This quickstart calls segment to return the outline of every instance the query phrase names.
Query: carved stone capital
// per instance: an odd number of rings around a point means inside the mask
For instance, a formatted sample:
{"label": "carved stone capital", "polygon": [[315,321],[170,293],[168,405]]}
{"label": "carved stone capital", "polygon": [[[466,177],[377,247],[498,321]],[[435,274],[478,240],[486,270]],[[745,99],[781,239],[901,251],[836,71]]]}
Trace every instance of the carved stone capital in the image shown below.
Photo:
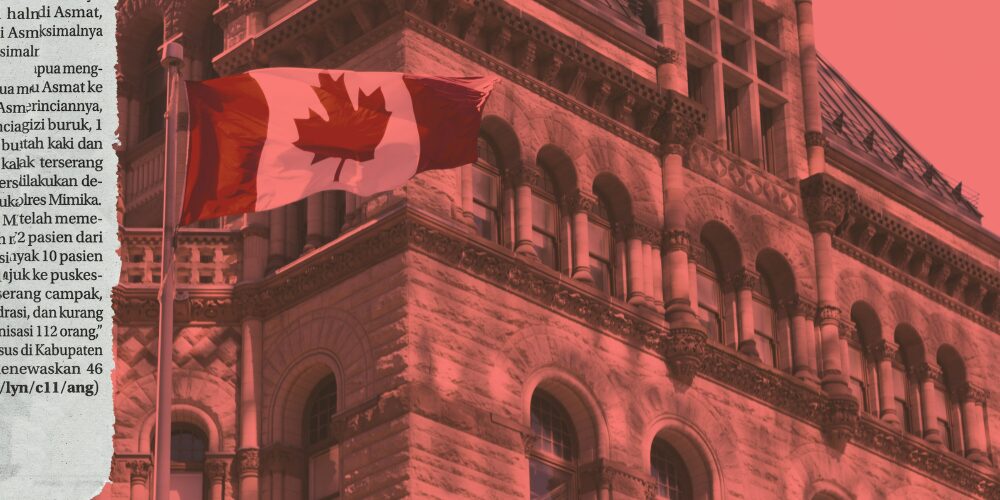
{"label": "carved stone capital", "polygon": [[885,340],[881,340],[867,346],[867,352],[872,359],[876,361],[890,360],[895,356],[899,349],[899,345],[895,343]]}
{"label": "carved stone capital", "polygon": [[668,90],[665,110],[662,115],[665,125],[660,135],[660,140],[664,154],[672,154],[671,146],[681,146],[685,149],[703,132],[707,118],[707,113],[704,107],[695,101],[673,90]]}
{"label": "carved stone capital", "polygon": [[760,277],[758,273],[746,268],[742,268],[732,274],[729,279],[730,283],[735,290],[752,290],[756,285]]}
{"label": "carved stone capital", "polygon": [[836,450],[842,451],[846,445],[856,434],[859,420],[859,403],[852,395],[832,395],[828,398],[823,419],[823,431],[829,445]]}
{"label": "carved stone capital", "polygon": [[237,462],[240,476],[258,476],[260,464],[259,455],[259,450],[254,448],[249,448],[247,449],[242,449],[237,452]]}
{"label": "carved stone capital", "polygon": [[812,232],[826,232],[833,233],[845,218],[850,200],[856,199],[856,192],[851,188],[827,174],[821,173],[809,177],[800,183],[803,205]]}
{"label": "carved stone capital", "polygon": [[632,222],[621,226],[623,236],[627,239],[638,239],[643,242],[659,246],[659,234],[657,230],[638,222]]}
{"label": "carved stone capital", "polygon": [[687,251],[691,244],[691,236],[689,232],[685,230],[664,230],[662,236],[662,248],[666,251]]}
{"label": "carved stone capital", "polygon": [[917,380],[921,382],[924,382],[928,380],[939,381],[943,380],[943,371],[938,367],[927,362],[914,365],[909,368],[909,374]]}
{"label": "carved stone capital", "polygon": [[701,367],[707,336],[703,329],[692,324],[671,327],[668,334],[660,339],[658,346],[661,354],[665,359],[671,376],[681,382],[690,385]]}
{"label": "carved stone capital", "polygon": [[953,395],[957,401],[964,402],[973,402],[977,404],[985,404],[989,396],[989,392],[985,389],[973,385],[969,383],[964,383],[958,387],[953,391]]}
{"label": "carved stone capital", "polygon": [[838,333],[840,338],[843,339],[858,341],[859,337],[857,326],[853,323],[844,321],[839,323]]}
{"label": "carved stone capital", "polygon": [[807,147],[812,147],[816,146],[825,148],[827,144],[827,141],[823,132],[819,131],[809,131],[805,133],[805,140]]}
{"label": "carved stone capital", "polygon": [[679,58],[679,52],[673,49],[662,45],[660,45],[655,48],[655,61],[657,65],[668,64],[674,64],[678,62]]}
{"label": "carved stone capital", "polygon": [[526,457],[530,457],[530,456],[537,446],[538,438],[536,435],[530,432],[523,432],[521,433],[523,452]]}
{"label": "carved stone capital", "polygon": [[820,305],[817,309],[816,323],[820,325],[833,324],[838,323],[840,316],[840,310],[838,307],[830,305]]}
{"label": "carved stone capital", "polygon": [[211,483],[217,483],[222,482],[225,478],[229,465],[225,460],[211,460],[205,463],[205,472]]}
{"label": "carved stone capital", "polygon": [[143,484],[147,482],[150,473],[152,469],[152,463],[150,459],[132,459],[125,463],[130,473],[130,483],[136,483]]}
{"label": "carved stone capital", "polygon": [[789,299],[785,300],[783,304],[789,316],[802,316],[808,319],[811,319],[815,318],[816,310],[816,305],[797,294]]}
{"label": "carved stone capital", "polygon": [[597,200],[595,196],[579,190],[566,195],[561,200],[563,208],[567,213],[589,212],[596,206]]}
{"label": "carved stone capital", "polygon": [[539,169],[522,164],[521,166],[508,170],[508,176],[513,186],[522,186],[527,185],[532,186],[537,185],[543,173]]}

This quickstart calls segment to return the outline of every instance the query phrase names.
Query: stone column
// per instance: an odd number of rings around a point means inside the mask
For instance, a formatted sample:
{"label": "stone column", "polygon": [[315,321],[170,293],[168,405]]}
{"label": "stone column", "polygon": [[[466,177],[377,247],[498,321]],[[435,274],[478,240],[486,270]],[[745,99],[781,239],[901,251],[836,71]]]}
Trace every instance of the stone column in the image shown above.
{"label": "stone column", "polygon": [[825,174],[816,174],[804,180],[800,184],[804,208],[813,236],[819,305],[818,322],[821,331],[824,372],[822,380],[822,388],[828,393],[844,397],[852,397],[847,382],[846,374],[841,363],[843,344],[839,341],[838,328],[840,310],[836,305],[835,271],[833,263],[832,237],[837,227],[845,218],[847,211],[847,200],[857,195],[853,189]]}
{"label": "stone column", "polygon": [[285,212],[287,208],[284,206],[273,209],[268,212],[269,220],[269,252],[267,266],[267,270],[273,270],[279,267],[285,263],[285,248],[286,234],[285,227],[286,217]]}
{"label": "stone column", "polygon": [[263,277],[268,266],[269,249],[268,244],[268,237],[269,233],[268,224],[269,217],[267,213],[255,212],[247,214],[244,219],[245,223],[242,229],[243,244],[242,281],[247,282],[257,281]]}
{"label": "stone column", "polygon": [[809,170],[810,175],[821,172],[825,170],[825,141],[823,133],[820,98],[819,71],[819,66],[815,40],[812,7],[812,0],[796,0],[799,42],[799,56],[801,68],[803,90],[803,103],[806,133],[805,137]]}
{"label": "stone column", "polygon": [[[888,424],[898,428],[901,424],[901,416],[897,414],[895,407],[895,395],[897,391],[905,391],[907,388],[894,388],[892,361],[899,348],[897,344],[884,340],[880,341],[868,347],[869,357],[878,363],[878,382],[880,418]],[[924,394],[920,394],[922,402],[926,398]],[[933,396],[933,392],[929,395]]]}
{"label": "stone column", "polygon": [[537,183],[542,173],[534,168],[523,165],[510,173],[510,177],[514,186],[515,210],[515,243],[514,248],[516,254],[527,257],[537,258],[533,240],[532,199],[532,186]]}
{"label": "stone column", "polygon": [[577,189],[577,191],[563,197],[563,206],[566,213],[571,214],[572,231],[571,232],[573,261],[572,274],[573,279],[586,282],[593,282],[590,268],[589,245],[589,213],[596,204],[596,198],[592,195]]}
{"label": "stone column", "polygon": [[324,213],[323,206],[323,192],[311,194],[307,199],[305,216],[307,228],[306,233],[306,239],[304,247],[304,251],[310,251],[315,249],[322,245],[323,241],[323,218],[328,215]]}
{"label": "stone column", "polygon": [[985,425],[985,416],[984,409],[988,395],[986,391],[970,384],[966,384],[959,391],[957,400],[961,401],[962,422],[965,433],[965,454],[971,461],[988,466],[989,462]]}
{"label": "stone column", "polygon": [[241,330],[240,375],[240,427],[240,449],[238,454],[240,469],[240,500],[259,498],[257,465],[258,449],[258,415],[260,362],[262,335],[262,320],[253,317],[244,319]]}
{"label": "stone column", "polygon": [[651,274],[652,280],[653,305],[657,310],[662,309],[664,303],[663,296],[662,256],[662,252],[658,242],[654,242],[652,248],[650,263],[652,267],[645,272]]}
{"label": "stone column", "polygon": [[[645,300],[641,304],[652,309],[655,308],[653,296],[653,275],[651,271],[653,267],[652,263],[654,259],[653,246],[648,237],[649,230],[644,227],[643,230],[642,256],[642,272],[641,276],[643,292],[645,296]],[[659,257],[657,254],[656,258],[658,261]]]}
{"label": "stone column", "polygon": [[637,224],[632,223],[625,227],[624,235],[626,239],[628,278],[628,290],[627,301],[632,304],[641,304],[646,300],[646,296],[648,291],[645,287],[645,282],[644,273],[648,273],[649,267],[645,266],[646,262],[643,244],[641,237],[642,228]]}
{"label": "stone column", "polygon": [[759,357],[754,326],[753,301],[753,290],[759,277],[754,271],[744,268],[739,270],[731,276],[731,284],[736,293],[739,323],[738,332],[738,349],[741,353],[755,358]]}
{"label": "stone column", "polygon": [[343,208],[338,203],[338,196],[343,196],[343,193],[339,193],[332,191],[327,191],[322,193],[323,226],[322,233],[323,241],[330,241],[342,230],[339,226],[343,216],[342,212]]}
{"label": "stone column", "polygon": [[461,167],[460,180],[461,203],[460,205],[461,219],[467,224],[474,227],[473,210],[474,206],[473,168],[477,168],[470,164]]}
{"label": "stone column", "polygon": [[223,486],[228,466],[227,462],[223,460],[212,460],[205,463],[205,474],[209,482],[210,489],[209,500],[223,500]]}
{"label": "stone column", "polygon": [[815,353],[814,333],[811,323],[807,323],[806,318],[811,318],[815,313],[815,306],[799,296],[795,296],[784,304],[789,318],[791,338],[793,345],[792,356],[793,354],[792,365],[795,376],[807,382],[818,384],[819,380],[814,365]]}
{"label": "stone column", "polygon": [[127,466],[130,472],[130,500],[149,500],[148,481],[150,472],[152,468],[151,460],[147,458],[134,459],[127,462]]}
{"label": "stone column", "polygon": [[939,445],[943,443],[942,431],[939,426],[939,421],[946,412],[945,402],[938,397],[935,387],[936,381],[942,381],[942,370],[929,362],[911,367],[910,375],[920,383],[920,393],[923,434],[924,439],[933,444]]}

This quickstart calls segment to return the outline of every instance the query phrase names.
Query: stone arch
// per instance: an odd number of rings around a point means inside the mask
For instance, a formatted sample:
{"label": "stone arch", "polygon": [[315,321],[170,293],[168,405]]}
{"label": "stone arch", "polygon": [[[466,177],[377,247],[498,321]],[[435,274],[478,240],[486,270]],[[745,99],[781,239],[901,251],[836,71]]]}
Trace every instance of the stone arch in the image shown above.
{"label": "stone arch", "polygon": [[560,381],[573,390],[580,399],[588,406],[593,417],[597,443],[597,452],[603,457],[608,458],[612,452],[608,428],[623,428],[625,407],[618,394],[618,384],[610,379],[610,373],[586,361],[597,356],[597,352],[581,352],[585,349],[595,350],[594,341],[619,343],[615,340],[607,339],[600,333],[592,332],[593,338],[584,340],[577,336],[571,336],[564,330],[545,326],[526,329],[509,336],[502,347],[497,350],[489,378],[501,382],[491,385],[490,396],[497,401],[508,401],[519,413],[510,417],[522,421],[530,415],[530,400],[532,392],[544,378]]}
{"label": "stone arch", "polygon": [[541,148],[537,153],[536,163],[544,172],[550,176],[555,184],[558,196],[564,196],[574,192],[580,188],[576,168],[573,162],[564,150],[550,144]]}
{"label": "stone arch", "polygon": [[608,172],[602,172],[594,178],[592,190],[594,194],[604,200],[610,213],[611,218],[618,223],[627,223],[634,221],[634,215],[632,207],[632,197],[622,181],[615,174]]}
{"label": "stone arch", "polygon": [[585,147],[587,152],[586,165],[579,165],[581,173],[581,183],[586,185],[589,178],[591,184],[604,172],[612,174],[621,181],[631,198],[632,210],[636,217],[647,222],[654,227],[660,227],[662,218],[662,179],[660,175],[660,167],[655,156],[647,152],[623,145],[602,135],[596,135],[589,138]]}
{"label": "stone arch", "polygon": [[885,331],[889,320],[886,316],[887,307],[885,298],[886,292],[876,277],[864,271],[859,271],[853,268],[844,270],[837,274],[835,287],[837,296],[836,303],[846,312],[847,306],[859,302],[864,302],[870,306],[876,311],[880,311],[879,317],[882,330]]}
{"label": "stone arch", "polygon": [[785,469],[782,498],[811,500],[817,497],[821,499],[838,498],[844,500],[878,498],[884,496],[871,484],[866,462],[859,463],[850,457],[838,453],[822,443],[809,443],[791,451],[783,460],[789,466]]}
{"label": "stone arch", "polygon": [[530,428],[531,422],[531,403],[536,391],[542,390],[552,396],[563,405],[572,420],[578,446],[578,458],[581,463],[586,463],[601,457],[607,457],[610,447],[607,427],[596,398],[587,387],[574,376],[556,367],[547,366],[534,371],[525,381],[522,397],[523,418],[522,423]]}
{"label": "stone arch", "polygon": [[[186,423],[191,424],[203,431],[208,439],[208,446],[207,451],[217,453],[225,451],[222,446],[221,431],[214,417],[200,407],[187,403],[175,404],[171,408],[171,423]],[[136,448],[139,453],[144,454],[151,453],[153,448],[152,440],[156,425],[156,418],[155,411],[148,415],[139,432]]]}
{"label": "stone arch", "polygon": [[297,315],[288,325],[265,326],[265,330],[281,329],[279,334],[265,332],[265,346],[269,355],[264,361],[263,372],[264,388],[262,396],[263,409],[261,427],[265,442],[287,437],[284,433],[294,429],[291,413],[306,398],[313,385],[326,374],[333,372],[338,379],[338,406],[349,407],[360,403],[371,397],[371,384],[374,379],[374,357],[367,334],[360,323],[347,312],[334,309],[318,309]]}
{"label": "stone arch", "polygon": [[867,302],[863,300],[858,300],[851,306],[850,313],[850,319],[855,323],[860,337],[863,344],[871,345],[883,339],[883,328],[881,320],[875,309]]}
{"label": "stone arch", "polygon": [[722,276],[727,276],[743,268],[745,264],[740,243],[729,228],[717,221],[709,221],[702,226],[700,233],[700,240],[706,251],[714,258]]}
{"label": "stone arch", "polygon": [[696,426],[696,422],[677,415],[663,414],[652,421],[643,432],[641,446],[643,463],[647,469],[651,461],[651,451],[654,440],[658,438],[662,439],[672,446],[682,458],[691,476],[693,499],[725,499],[725,489],[723,473],[724,468],[715,449],[710,445],[712,441]]}
{"label": "stone arch", "polygon": [[950,391],[957,392],[963,388],[967,381],[967,371],[964,359],[956,348],[949,344],[943,344],[937,349],[936,360],[942,371],[946,385]]}
{"label": "stone arch", "polygon": [[918,366],[926,361],[926,352],[923,340],[915,328],[907,323],[902,323],[895,328],[894,335],[894,341],[899,347],[907,366]]}
{"label": "stone arch", "polygon": [[[130,0],[120,3],[117,13],[117,24],[116,34],[119,59],[119,72],[124,75],[127,81],[136,81],[143,68],[143,61],[146,56],[145,51],[150,37],[155,36],[154,30],[159,26],[165,26],[165,16],[161,0]],[[160,28],[160,40],[166,39],[164,35],[165,28]]]}
{"label": "stone arch", "polygon": [[479,133],[489,141],[496,151],[498,158],[498,167],[502,172],[507,171],[519,165],[522,160],[521,144],[517,134],[513,128],[506,120],[494,114],[483,116]]}
{"label": "stone arch", "polygon": [[[210,440],[210,452],[236,449],[236,391],[233,385],[207,373],[194,371],[175,370],[174,374],[172,414],[182,416],[203,429]],[[128,394],[129,398],[116,398],[115,409],[115,433],[116,449],[131,450],[138,452],[148,451],[149,432],[155,424],[156,398],[156,372],[138,378],[116,390],[116,394]]]}
{"label": "stone arch", "polygon": [[766,277],[773,289],[774,299],[779,303],[795,298],[798,293],[796,277],[791,267],[782,254],[772,248],[766,248],[759,252],[756,261],[757,272]]}

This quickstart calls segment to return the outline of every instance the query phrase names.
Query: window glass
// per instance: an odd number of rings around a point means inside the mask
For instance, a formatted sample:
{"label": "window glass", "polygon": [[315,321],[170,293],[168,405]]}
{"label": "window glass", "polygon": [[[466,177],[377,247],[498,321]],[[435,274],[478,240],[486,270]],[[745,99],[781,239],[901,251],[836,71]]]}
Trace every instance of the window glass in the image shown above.
{"label": "window glass", "polygon": [[499,242],[499,193],[500,185],[499,176],[476,165],[473,169],[473,218],[479,235],[492,241]]}
{"label": "window glass", "polygon": [[564,407],[552,396],[541,390],[536,390],[531,400],[531,429],[536,441],[529,467],[530,494],[532,499],[570,498],[572,494],[573,469],[577,452],[575,431],[570,418]]}
{"label": "window glass", "polygon": [[653,443],[651,453],[651,473],[656,480],[656,493],[658,498],[666,498],[672,500],[687,500],[692,498],[692,489],[690,475],[683,459],[674,448],[658,437]]}
{"label": "window glass", "polygon": [[336,413],[337,389],[335,376],[331,374],[318,383],[309,397],[306,410],[306,445],[321,443],[330,437],[330,432],[331,417]]}
{"label": "window glass", "polygon": [[611,266],[611,248],[612,242],[610,229],[606,226],[602,224],[590,221],[588,230],[591,274],[597,287],[609,293],[613,293]]}
{"label": "window glass", "polygon": [[534,193],[532,200],[533,241],[536,253],[542,262],[553,269],[558,269],[558,227],[559,213],[556,204],[547,198]]}

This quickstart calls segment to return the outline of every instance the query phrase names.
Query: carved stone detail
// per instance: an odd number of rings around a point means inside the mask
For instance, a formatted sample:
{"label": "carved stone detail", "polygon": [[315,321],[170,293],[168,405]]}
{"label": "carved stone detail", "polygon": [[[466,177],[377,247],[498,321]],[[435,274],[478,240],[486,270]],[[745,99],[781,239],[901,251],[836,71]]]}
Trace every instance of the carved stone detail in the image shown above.
{"label": "carved stone detail", "polygon": [[756,272],[746,268],[742,268],[732,274],[729,279],[730,283],[735,290],[751,290],[755,288],[760,277]]}
{"label": "carved stone detail", "polygon": [[662,238],[662,248],[666,251],[687,251],[691,244],[691,236],[689,232],[685,230],[664,230]]}
{"label": "carved stone detail", "polygon": [[805,133],[805,140],[807,147],[812,147],[816,146],[825,148],[827,144],[827,141],[823,132],[810,131]]}
{"label": "carved stone detail", "polygon": [[246,449],[242,449],[237,452],[237,458],[238,468],[240,476],[254,476],[258,474],[260,466],[259,450],[254,448],[248,448]]}
{"label": "carved stone detail", "polygon": [[876,361],[891,360],[896,354],[900,348],[898,344],[885,340],[881,340],[867,346],[867,351],[872,360]]}
{"label": "carved stone detail", "polygon": [[823,431],[828,443],[832,448],[842,451],[846,445],[856,434],[859,420],[859,403],[852,395],[830,395],[827,401],[823,423]]}
{"label": "carved stone detail", "polygon": [[126,466],[130,473],[130,481],[133,483],[146,483],[152,468],[152,463],[150,459],[131,459],[126,462]]}
{"label": "carved stone detail", "polygon": [[521,186],[525,185],[534,186],[538,185],[543,173],[539,169],[525,165],[521,165],[520,167],[510,169],[508,172],[508,177],[513,186]]}
{"label": "carved stone detail", "polygon": [[840,315],[841,311],[838,307],[830,305],[820,305],[817,309],[816,324],[821,325],[834,324],[839,322]]}
{"label": "carved stone detail", "polygon": [[707,335],[702,328],[688,326],[671,327],[668,334],[659,340],[660,353],[664,358],[668,366],[670,375],[682,383],[690,385],[702,365]]}
{"label": "carved stone detail", "polygon": [[596,206],[597,200],[595,196],[579,190],[562,197],[561,204],[566,213],[590,212]]}
{"label": "carved stone detail", "polygon": [[909,374],[920,382],[924,382],[929,379],[935,381],[943,381],[943,371],[938,367],[925,362],[920,364],[914,365],[909,368]]}
{"label": "carved stone detail", "polygon": [[827,174],[820,173],[803,180],[800,185],[803,201],[803,206],[812,232],[828,232],[832,234],[843,220],[847,211],[847,198],[856,197],[854,190]]}
{"label": "carved stone detail", "polygon": [[211,460],[206,463],[205,466],[206,475],[212,483],[217,483],[222,482],[225,478],[229,465],[226,461],[220,460]]}

